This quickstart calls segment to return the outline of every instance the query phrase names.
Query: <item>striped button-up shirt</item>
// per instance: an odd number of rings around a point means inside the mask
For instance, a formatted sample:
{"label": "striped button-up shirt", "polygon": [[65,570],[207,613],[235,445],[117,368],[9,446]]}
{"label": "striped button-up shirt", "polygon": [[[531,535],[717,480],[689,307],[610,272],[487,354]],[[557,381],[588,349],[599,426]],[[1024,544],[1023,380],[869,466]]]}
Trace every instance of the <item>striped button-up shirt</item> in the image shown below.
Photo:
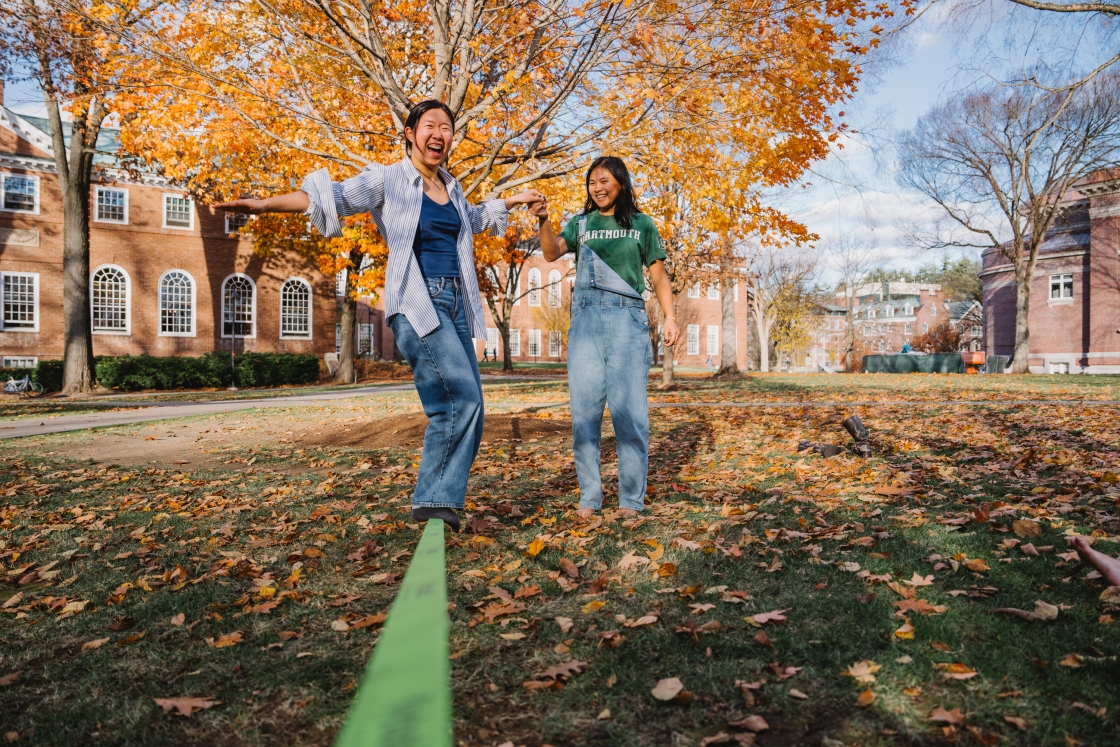
{"label": "striped button-up shirt", "polygon": [[[328,171],[324,168],[307,176],[300,188],[309,195],[310,205],[306,214],[322,236],[341,237],[340,217],[369,212],[389,248],[385,288],[385,318],[402,312],[420,337],[437,330],[440,323],[412,247],[420,218],[423,195],[422,176],[409,159],[392,165],[370,165],[357,175],[340,183],[333,182]],[[486,337],[482,303],[475,271],[472,234],[489,230],[495,236],[505,234],[508,222],[508,212],[503,200],[495,199],[474,207],[466,202],[460,183],[441,167],[440,174],[461,220],[457,245],[461,289],[468,328],[478,340]]]}

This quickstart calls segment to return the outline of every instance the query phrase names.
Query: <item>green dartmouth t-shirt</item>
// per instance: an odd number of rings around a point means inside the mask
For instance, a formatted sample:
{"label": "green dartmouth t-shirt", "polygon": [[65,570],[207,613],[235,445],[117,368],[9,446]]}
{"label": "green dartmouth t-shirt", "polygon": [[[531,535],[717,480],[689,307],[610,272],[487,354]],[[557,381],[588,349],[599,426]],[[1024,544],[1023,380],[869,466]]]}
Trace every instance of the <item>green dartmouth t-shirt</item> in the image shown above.
{"label": "green dartmouth t-shirt", "polygon": [[[636,213],[631,216],[631,228],[627,230],[621,228],[613,216],[607,216],[596,211],[587,215],[583,242],[638,293],[642,293],[645,287],[643,269],[655,262],[666,258],[655,223],[648,215]],[[578,260],[580,215],[576,215],[566,225],[560,235],[569,250],[575,252]]]}

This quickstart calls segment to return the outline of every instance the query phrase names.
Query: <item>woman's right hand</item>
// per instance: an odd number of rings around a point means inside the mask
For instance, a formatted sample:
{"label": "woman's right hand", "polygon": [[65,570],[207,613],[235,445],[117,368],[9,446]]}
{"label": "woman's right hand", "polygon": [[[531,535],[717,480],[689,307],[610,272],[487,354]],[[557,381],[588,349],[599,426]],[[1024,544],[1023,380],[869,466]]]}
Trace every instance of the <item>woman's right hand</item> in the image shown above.
{"label": "woman's right hand", "polygon": [[256,199],[241,199],[232,201],[220,203],[212,205],[213,209],[231,213],[238,213],[258,215],[268,211],[264,200]]}

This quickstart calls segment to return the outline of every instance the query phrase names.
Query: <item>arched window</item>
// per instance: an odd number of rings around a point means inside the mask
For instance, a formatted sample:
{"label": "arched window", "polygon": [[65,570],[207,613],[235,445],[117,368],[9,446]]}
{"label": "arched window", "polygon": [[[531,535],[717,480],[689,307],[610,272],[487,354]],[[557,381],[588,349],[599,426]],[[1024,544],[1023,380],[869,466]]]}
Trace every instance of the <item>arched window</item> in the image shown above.
{"label": "arched window", "polygon": [[310,339],[312,335],[311,329],[311,287],[306,281],[300,278],[290,278],[281,285],[280,333],[281,339]]}
{"label": "arched window", "polygon": [[255,337],[255,287],[251,279],[244,275],[238,274],[226,278],[222,286],[222,337]]}
{"label": "arched window", "polygon": [[99,333],[130,334],[129,305],[129,278],[122,268],[112,265],[106,265],[95,270],[91,276],[91,306],[92,330]]}
{"label": "arched window", "polygon": [[528,306],[539,307],[541,300],[541,295],[540,291],[541,283],[541,274],[538,268],[530,268],[528,275]]}
{"label": "arched window", "polygon": [[174,269],[166,272],[161,278],[159,284],[159,335],[164,336],[193,336],[195,332],[194,316],[195,296],[194,282],[190,275],[182,270]]}
{"label": "arched window", "polygon": [[548,281],[548,302],[550,307],[557,308],[562,305],[562,294],[561,273],[557,270],[553,270],[549,272]]}

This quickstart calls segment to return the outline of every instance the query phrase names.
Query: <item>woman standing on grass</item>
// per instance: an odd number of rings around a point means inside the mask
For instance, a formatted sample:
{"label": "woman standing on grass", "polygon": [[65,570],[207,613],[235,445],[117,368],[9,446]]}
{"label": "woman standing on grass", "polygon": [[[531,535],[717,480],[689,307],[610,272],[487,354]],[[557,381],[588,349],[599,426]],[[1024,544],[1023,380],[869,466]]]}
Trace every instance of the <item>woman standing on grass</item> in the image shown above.
{"label": "woman standing on grass", "polygon": [[306,176],[299,191],[261,200],[247,199],[213,205],[218,210],[255,214],[274,212],[304,213],[324,237],[341,237],[340,217],[369,212],[389,248],[385,288],[385,312],[397,344],[412,368],[416,388],[429,420],[412,505],[412,519],[419,521],[440,517],[456,532],[461,524],[455,510],[464,508],[468,476],[482,438],[484,421],[481,385],[473,337],[486,339],[483,312],[475,271],[472,234],[489,230],[494,236],[505,233],[510,208],[544,199],[540,193],[532,190],[473,206],[467,203],[460,184],[443,166],[454,142],[455,116],[445,104],[429,99],[413,106],[404,127],[406,158],[391,166],[371,165],[354,177],[335,184],[325,168]]}
{"label": "woman standing on grass", "polygon": [[649,434],[647,384],[652,355],[648,320],[642,295],[645,287],[643,270],[647,268],[652,287],[666,317],[663,332],[665,346],[673,346],[678,336],[671,286],[662,261],[666,258],[655,223],[637,207],[628,170],[620,158],[610,156],[594,159],[586,175],[587,200],[582,213],[570,219],[558,237],[552,229],[545,200],[532,205],[529,210],[539,218],[540,245],[546,261],[556,261],[569,251],[576,252],[577,274],[572,302],[568,349],[568,369],[575,461],[580,490],[580,507],[576,514],[586,519],[602,507],[600,448],[604,405],[609,405],[616,438],[618,459],[620,515],[632,515],[643,509],[647,483]]}

